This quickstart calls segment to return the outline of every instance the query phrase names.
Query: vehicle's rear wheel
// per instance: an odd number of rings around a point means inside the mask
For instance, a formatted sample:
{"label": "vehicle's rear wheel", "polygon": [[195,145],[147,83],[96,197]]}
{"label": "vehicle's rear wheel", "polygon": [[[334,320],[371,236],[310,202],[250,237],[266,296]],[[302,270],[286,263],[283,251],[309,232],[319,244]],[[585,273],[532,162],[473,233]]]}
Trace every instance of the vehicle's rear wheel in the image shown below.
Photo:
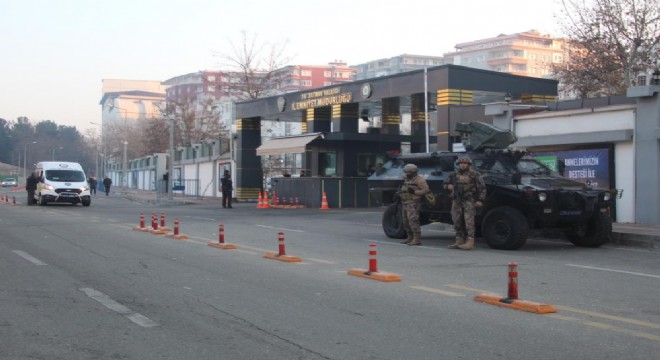
{"label": "vehicle's rear wheel", "polygon": [[403,226],[403,210],[400,204],[396,203],[392,203],[386,208],[382,218],[382,226],[385,233],[388,237],[392,238],[401,239],[406,238],[407,234]]}
{"label": "vehicle's rear wheel", "polygon": [[568,231],[565,233],[567,237],[574,245],[584,247],[598,247],[606,243],[610,238],[612,231],[612,222],[609,216],[603,213],[598,212],[585,223],[578,225],[572,230]]}
{"label": "vehicle's rear wheel", "polygon": [[489,211],[484,218],[481,229],[484,238],[489,247],[496,249],[507,250],[516,250],[523,246],[527,240],[529,227],[527,222],[522,213],[514,208],[506,206],[502,206]]}

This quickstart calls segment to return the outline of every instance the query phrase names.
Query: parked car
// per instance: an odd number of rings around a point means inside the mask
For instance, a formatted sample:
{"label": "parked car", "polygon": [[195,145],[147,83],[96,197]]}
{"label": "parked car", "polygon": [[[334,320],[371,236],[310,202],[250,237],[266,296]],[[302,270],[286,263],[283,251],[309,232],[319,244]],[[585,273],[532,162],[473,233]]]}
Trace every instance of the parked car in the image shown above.
{"label": "parked car", "polygon": [[14,178],[5,178],[2,182],[2,187],[13,187],[17,186],[17,180]]}

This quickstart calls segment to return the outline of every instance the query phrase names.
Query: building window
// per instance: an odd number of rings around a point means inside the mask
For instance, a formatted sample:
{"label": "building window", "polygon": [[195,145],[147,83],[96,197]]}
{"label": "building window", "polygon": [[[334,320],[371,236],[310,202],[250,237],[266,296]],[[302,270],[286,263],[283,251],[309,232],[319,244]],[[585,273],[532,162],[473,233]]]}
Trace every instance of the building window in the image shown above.
{"label": "building window", "polygon": [[302,76],[312,76],[312,71],[310,70],[302,70],[301,73]]}
{"label": "building window", "polygon": [[304,86],[312,86],[312,81],[310,80],[301,80],[301,85]]}
{"label": "building window", "polygon": [[330,71],[324,71],[324,77],[331,77],[332,75],[331,76],[332,72]]}
{"label": "building window", "polygon": [[207,77],[207,81],[212,82],[214,82],[216,78],[215,77],[214,75],[210,75]]}
{"label": "building window", "polygon": [[647,76],[645,75],[639,75],[637,79],[637,85],[639,86],[643,86],[647,85]]}
{"label": "building window", "polygon": [[332,152],[327,153],[319,153],[319,176],[336,176],[336,153]]}
{"label": "building window", "polygon": [[333,85],[333,82],[329,81],[325,81],[323,86],[328,86]]}
{"label": "building window", "polygon": [[216,87],[213,85],[208,85],[207,89],[209,93],[210,92],[214,92],[216,91]]}

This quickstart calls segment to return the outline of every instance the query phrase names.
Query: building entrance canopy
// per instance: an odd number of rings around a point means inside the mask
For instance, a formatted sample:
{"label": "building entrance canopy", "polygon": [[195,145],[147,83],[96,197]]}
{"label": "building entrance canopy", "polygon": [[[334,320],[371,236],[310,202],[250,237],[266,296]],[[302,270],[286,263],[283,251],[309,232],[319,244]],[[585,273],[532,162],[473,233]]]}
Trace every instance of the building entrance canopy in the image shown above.
{"label": "building entrance canopy", "polygon": [[275,138],[258,147],[255,153],[259,156],[270,155],[288,154],[295,153],[304,153],[306,145],[319,138],[323,137],[322,133],[310,133],[304,135]]}

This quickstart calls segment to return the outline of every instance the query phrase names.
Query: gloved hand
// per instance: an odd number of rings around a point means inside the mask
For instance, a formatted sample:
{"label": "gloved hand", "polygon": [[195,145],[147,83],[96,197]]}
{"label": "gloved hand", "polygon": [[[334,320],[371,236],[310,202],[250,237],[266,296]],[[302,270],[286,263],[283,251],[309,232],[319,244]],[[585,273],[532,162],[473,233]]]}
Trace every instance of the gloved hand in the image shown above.
{"label": "gloved hand", "polygon": [[483,207],[483,203],[480,201],[476,201],[475,203],[475,207],[478,208],[479,208]]}
{"label": "gloved hand", "polygon": [[454,185],[450,184],[447,185],[447,190],[452,191],[454,190]]}
{"label": "gloved hand", "polygon": [[415,190],[413,188],[409,187],[408,190],[409,193],[411,194],[415,194]]}

